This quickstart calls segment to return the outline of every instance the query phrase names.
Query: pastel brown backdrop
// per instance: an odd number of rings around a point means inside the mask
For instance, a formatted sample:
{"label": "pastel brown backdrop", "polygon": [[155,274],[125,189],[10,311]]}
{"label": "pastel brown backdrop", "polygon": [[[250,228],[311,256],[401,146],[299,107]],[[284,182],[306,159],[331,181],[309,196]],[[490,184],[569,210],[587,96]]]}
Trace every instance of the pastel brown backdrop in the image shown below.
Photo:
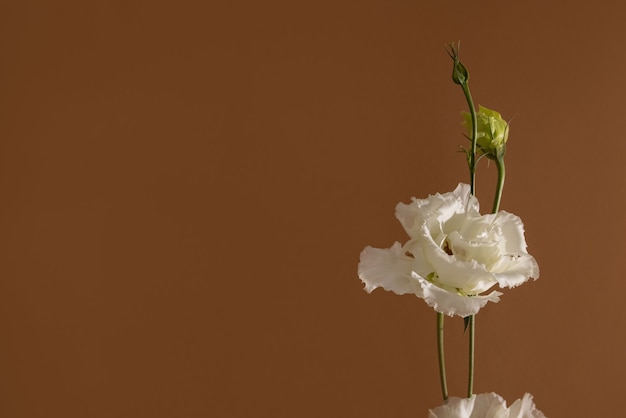
{"label": "pastel brown backdrop", "polygon": [[[621,417],[625,364],[624,258],[626,66],[623,27],[626,6],[610,1],[560,3],[539,1],[244,1],[12,1],[0,3],[0,414],[3,418],[68,417],[422,417],[441,402],[436,362],[435,313],[417,298],[377,291],[368,296],[356,275],[359,252],[367,245],[387,247],[406,238],[394,215],[395,203],[450,190],[467,178],[459,113],[466,108],[461,90],[450,81],[451,63],[443,45],[459,39],[475,100],[513,119],[507,157],[507,179],[501,208],[523,218],[529,250],[540,263],[541,279],[504,293],[500,303],[486,306],[477,317],[476,392],[496,391],[510,402],[530,391],[547,417]],[[447,356],[451,395],[464,395],[467,350],[461,319],[447,320]],[[478,196],[489,209],[496,169],[482,162],[478,176]]]}

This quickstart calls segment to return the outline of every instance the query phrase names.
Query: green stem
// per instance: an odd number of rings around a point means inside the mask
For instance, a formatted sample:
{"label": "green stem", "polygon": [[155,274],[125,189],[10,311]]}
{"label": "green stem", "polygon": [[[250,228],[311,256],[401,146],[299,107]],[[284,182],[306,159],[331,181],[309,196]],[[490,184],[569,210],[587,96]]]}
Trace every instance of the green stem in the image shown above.
{"label": "green stem", "polygon": [[[461,86],[469,107],[472,126],[471,143],[471,151],[469,155],[470,185],[470,191],[473,196],[476,192],[475,180],[476,170],[477,127],[477,117],[475,107],[471,95],[468,84],[464,82]],[[469,318],[469,354],[468,377],[468,398],[472,396],[473,392],[474,366],[474,346],[475,324],[475,315],[471,315]]]}
{"label": "green stem", "polygon": [[492,212],[494,214],[498,212],[503,190],[505,178],[505,171],[504,156],[502,152],[502,155],[498,155],[496,158],[496,164],[498,172],[498,176],[497,185]]}
{"label": "green stem", "polygon": [[445,362],[444,353],[444,314],[437,312],[437,344],[438,350],[439,368],[441,384],[442,394],[444,402],[448,400],[448,392],[446,380]]}
{"label": "green stem", "polygon": [[473,394],[473,388],[474,366],[474,356],[475,334],[475,315],[471,315],[469,318],[469,362],[468,385],[468,393],[467,397],[470,398]]}
{"label": "green stem", "polygon": [[471,142],[471,150],[469,156],[470,184],[470,191],[472,195],[475,195],[475,186],[476,164],[477,133],[477,117],[475,107],[473,102],[468,84],[466,83],[460,85],[462,89],[469,107],[472,127]]}
{"label": "green stem", "polygon": [[[477,129],[477,119],[476,110],[471,95],[468,83],[469,79],[469,73],[464,65],[461,64],[458,57],[458,46],[450,45],[451,50],[450,55],[454,60],[453,75],[453,81],[461,86],[469,108],[472,126],[471,133],[471,149],[468,153],[468,162],[470,174],[470,193],[475,196],[476,192],[476,186],[475,182],[476,174],[476,160],[477,138],[478,134]],[[469,331],[469,365],[468,388],[468,397],[472,397],[473,391],[474,365],[474,348],[475,326],[475,315],[471,315],[468,319]],[[440,372],[442,369],[443,353],[442,351],[443,337],[441,334],[440,357]],[[501,193],[504,179],[503,175],[498,177],[503,182],[497,187],[501,196]],[[496,197],[497,204],[499,207],[500,196]],[[443,328],[443,316],[441,319],[441,333]],[[502,170],[498,173],[504,173],[502,164]],[[444,399],[446,399],[445,391],[444,393]],[[444,381],[442,377],[442,387]]]}

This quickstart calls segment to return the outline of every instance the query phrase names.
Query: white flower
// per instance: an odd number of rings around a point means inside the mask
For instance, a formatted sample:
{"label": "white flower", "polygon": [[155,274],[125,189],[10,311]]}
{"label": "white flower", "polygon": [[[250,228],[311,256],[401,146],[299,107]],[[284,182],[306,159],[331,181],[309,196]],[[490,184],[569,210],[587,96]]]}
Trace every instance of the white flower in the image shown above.
{"label": "white flower", "polygon": [[474,395],[470,398],[462,398],[452,397],[443,405],[429,411],[429,418],[546,418],[542,412],[536,409],[532,395],[527,392],[522,399],[516,400],[508,409],[503,398],[494,393],[486,393],[484,394]]}
{"label": "white flower", "polygon": [[515,215],[502,211],[496,214],[480,215],[478,200],[470,194],[470,186],[460,183],[454,192],[432,195],[425,199],[415,199],[409,204],[399,203],[396,208],[396,215],[410,238],[403,246],[397,242],[388,249],[365,248],[361,254],[358,271],[359,277],[365,284],[365,288],[369,293],[378,287],[400,294],[414,294],[423,299],[438,312],[465,317],[475,314],[489,301],[498,302],[501,293],[497,291],[481,294],[496,285],[509,288],[517,286],[532,278],[539,278],[538,265],[533,257],[527,253],[522,220]]}

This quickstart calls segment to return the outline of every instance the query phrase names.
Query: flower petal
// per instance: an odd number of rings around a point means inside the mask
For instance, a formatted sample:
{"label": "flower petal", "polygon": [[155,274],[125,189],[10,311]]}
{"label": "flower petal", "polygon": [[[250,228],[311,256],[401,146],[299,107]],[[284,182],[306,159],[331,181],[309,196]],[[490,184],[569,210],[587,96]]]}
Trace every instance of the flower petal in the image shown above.
{"label": "flower petal", "polygon": [[476,398],[473,411],[470,417],[473,418],[507,418],[509,417],[506,406],[506,401],[499,395],[495,393],[483,393],[485,394],[474,395]]}
{"label": "flower petal", "polygon": [[470,418],[473,410],[476,397],[472,396],[471,398],[450,397],[444,405],[434,408],[429,411],[429,418]]}
{"label": "flower petal", "polygon": [[533,396],[527,392],[522,399],[518,399],[510,406],[508,418],[546,418],[544,414],[541,411],[537,410],[533,401]]}
{"label": "flower petal", "polygon": [[542,412],[536,409],[530,394],[525,394],[523,398],[514,402],[509,409],[506,406],[506,402],[502,397],[495,393],[486,393],[473,396],[469,398],[450,397],[444,404],[429,411],[429,418],[546,418]]}
{"label": "flower petal", "polygon": [[518,255],[527,253],[527,246],[524,235],[524,226],[522,220],[517,216],[505,211],[501,211],[494,215],[493,223],[500,228],[500,234],[505,238],[501,241],[505,247],[500,250],[505,254],[509,254]]}
{"label": "flower petal", "polygon": [[496,303],[499,301],[499,297],[503,294],[494,290],[487,295],[465,296],[458,293],[441,288],[413,273],[413,277],[419,281],[423,291],[423,298],[429,306],[430,306],[436,311],[451,316],[457,316],[466,317],[475,314],[490,301]]}
{"label": "flower petal", "polygon": [[460,183],[453,192],[431,195],[425,199],[419,199],[413,198],[410,204],[399,203],[396,207],[396,217],[401,223],[407,233],[412,239],[421,236],[421,226],[426,221],[431,222],[445,220],[451,217],[456,213],[463,213],[468,212],[474,214],[479,214],[479,204],[477,199],[470,194],[470,186],[466,184]]}
{"label": "flower petal", "polygon": [[361,255],[358,272],[368,293],[379,287],[400,294],[414,293],[436,310],[449,315],[467,316],[476,313],[489,301],[497,302],[501,293],[493,291],[487,295],[482,295],[497,284],[501,287],[514,287],[539,276],[539,269],[534,258],[527,253],[523,224],[520,218],[505,212],[480,216],[478,200],[470,194],[470,186],[460,183],[453,192],[432,195],[425,199],[413,198],[410,204],[399,203],[396,208],[396,215],[411,239],[403,246],[397,242],[389,249],[365,248]]}
{"label": "flower petal", "polygon": [[458,260],[454,255],[449,255],[439,247],[435,241],[431,239],[426,229],[424,229],[424,238],[420,241],[424,257],[432,267],[438,277],[438,282],[443,286],[453,288],[457,288],[468,294],[478,294],[484,292],[496,284],[495,276],[486,270],[485,266],[473,260],[467,261]]}
{"label": "flower petal", "polygon": [[411,269],[415,260],[411,257],[405,254],[400,243],[395,242],[391,248],[387,249],[379,249],[367,246],[361,253],[358,269],[358,275],[365,285],[365,290],[369,293],[379,287],[397,294],[417,293],[421,297],[421,288],[417,282],[411,277]]}
{"label": "flower petal", "polygon": [[495,280],[496,279],[500,287],[506,287],[510,288],[518,286],[533,278],[536,280],[539,276],[539,268],[535,258],[527,254],[526,255],[516,256],[506,256],[501,258],[493,267]]}

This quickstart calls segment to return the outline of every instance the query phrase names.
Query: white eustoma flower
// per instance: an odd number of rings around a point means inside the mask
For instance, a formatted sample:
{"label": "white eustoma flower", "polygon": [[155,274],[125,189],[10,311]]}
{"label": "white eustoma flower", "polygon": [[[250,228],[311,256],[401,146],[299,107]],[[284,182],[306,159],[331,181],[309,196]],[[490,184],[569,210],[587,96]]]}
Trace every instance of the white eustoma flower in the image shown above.
{"label": "white eustoma flower", "polygon": [[366,247],[361,254],[358,273],[368,293],[379,287],[400,294],[414,294],[423,299],[438,312],[465,317],[475,314],[489,301],[498,302],[501,293],[497,291],[482,294],[496,285],[503,287],[514,287],[539,276],[538,266],[534,258],[527,253],[523,224],[520,218],[503,210],[495,214],[480,215],[478,200],[470,194],[470,185],[460,184],[453,192],[432,195],[425,199],[415,199],[409,204],[399,203],[396,208],[396,215],[410,238],[403,246],[397,242],[387,249]]}
{"label": "white eustoma flower", "polygon": [[508,409],[503,398],[494,393],[486,393],[484,394],[474,395],[470,398],[464,398],[452,397],[443,405],[429,411],[429,418],[546,418],[542,412],[536,409],[532,395],[527,393],[522,398],[517,400]]}

